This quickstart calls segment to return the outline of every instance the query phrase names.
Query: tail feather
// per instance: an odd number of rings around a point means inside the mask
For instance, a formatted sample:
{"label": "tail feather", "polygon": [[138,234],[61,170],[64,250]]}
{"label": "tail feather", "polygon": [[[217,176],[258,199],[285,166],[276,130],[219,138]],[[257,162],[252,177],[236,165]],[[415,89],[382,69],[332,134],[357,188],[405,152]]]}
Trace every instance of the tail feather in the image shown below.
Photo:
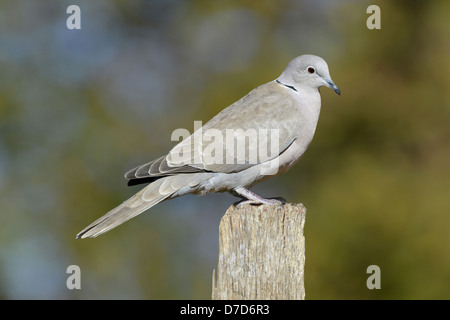
{"label": "tail feather", "polygon": [[76,237],[77,239],[90,237],[93,238],[114,228],[143,212],[171,196],[176,190],[174,190],[170,193],[166,192],[160,192],[160,187],[164,179],[160,179],[149,185],[140,191],[128,200],[126,201],[92,223],[80,232]]}

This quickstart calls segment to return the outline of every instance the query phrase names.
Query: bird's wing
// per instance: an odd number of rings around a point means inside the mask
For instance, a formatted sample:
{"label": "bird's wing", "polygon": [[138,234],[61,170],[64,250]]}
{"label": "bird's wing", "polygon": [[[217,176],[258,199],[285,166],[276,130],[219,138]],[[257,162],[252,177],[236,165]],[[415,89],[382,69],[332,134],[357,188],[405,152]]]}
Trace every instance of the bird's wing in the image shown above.
{"label": "bird's wing", "polygon": [[125,176],[128,180],[133,181],[140,179],[156,179],[160,177],[186,173],[207,172],[213,172],[232,173],[239,172],[257,164],[272,160],[280,155],[291,145],[298,135],[301,118],[294,97],[283,87],[274,82],[270,82],[254,89],[241,99],[219,113],[201,128],[175,146],[167,155],[128,171]]}

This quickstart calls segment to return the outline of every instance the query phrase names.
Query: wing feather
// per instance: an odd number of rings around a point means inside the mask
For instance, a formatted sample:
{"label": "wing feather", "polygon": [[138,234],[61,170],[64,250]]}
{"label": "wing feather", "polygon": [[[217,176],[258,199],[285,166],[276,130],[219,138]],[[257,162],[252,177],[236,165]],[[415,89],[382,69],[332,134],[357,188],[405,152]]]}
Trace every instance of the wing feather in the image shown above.
{"label": "wing feather", "polygon": [[[285,89],[274,82],[270,82],[255,89],[241,99],[219,113],[201,128],[175,146],[168,154],[129,171],[125,175],[125,179],[132,180],[154,178],[180,174],[202,172],[213,172],[232,173],[239,172],[257,164],[271,160],[283,153],[293,142],[298,135],[301,115],[297,108],[293,97],[286,94]],[[244,154],[239,154],[238,146],[242,146],[243,134],[244,136]],[[265,150],[261,149],[261,143],[265,143]]]}

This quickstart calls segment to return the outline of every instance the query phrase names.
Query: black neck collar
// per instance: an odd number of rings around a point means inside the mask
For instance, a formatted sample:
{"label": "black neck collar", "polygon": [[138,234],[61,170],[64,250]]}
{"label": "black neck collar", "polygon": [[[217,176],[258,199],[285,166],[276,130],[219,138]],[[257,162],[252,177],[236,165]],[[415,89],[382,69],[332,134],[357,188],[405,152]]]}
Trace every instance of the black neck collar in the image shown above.
{"label": "black neck collar", "polygon": [[277,79],[276,82],[284,86],[297,92],[298,92],[296,88],[293,86],[285,84],[281,82]]}

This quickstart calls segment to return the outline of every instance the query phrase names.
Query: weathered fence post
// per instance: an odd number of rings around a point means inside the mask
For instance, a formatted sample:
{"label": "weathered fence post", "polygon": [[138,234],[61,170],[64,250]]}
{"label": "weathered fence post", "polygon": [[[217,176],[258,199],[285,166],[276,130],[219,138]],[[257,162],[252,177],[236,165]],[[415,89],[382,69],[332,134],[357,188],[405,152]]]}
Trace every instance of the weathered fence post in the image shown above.
{"label": "weathered fence post", "polygon": [[245,299],[305,299],[304,280],[305,242],[303,231],[305,220],[306,208],[301,204],[285,204],[281,206],[270,206],[266,205],[254,206],[245,204],[238,208],[234,205],[229,208],[221,220],[219,230],[219,258],[217,272],[213,270],[212,299],[216,300]]}

